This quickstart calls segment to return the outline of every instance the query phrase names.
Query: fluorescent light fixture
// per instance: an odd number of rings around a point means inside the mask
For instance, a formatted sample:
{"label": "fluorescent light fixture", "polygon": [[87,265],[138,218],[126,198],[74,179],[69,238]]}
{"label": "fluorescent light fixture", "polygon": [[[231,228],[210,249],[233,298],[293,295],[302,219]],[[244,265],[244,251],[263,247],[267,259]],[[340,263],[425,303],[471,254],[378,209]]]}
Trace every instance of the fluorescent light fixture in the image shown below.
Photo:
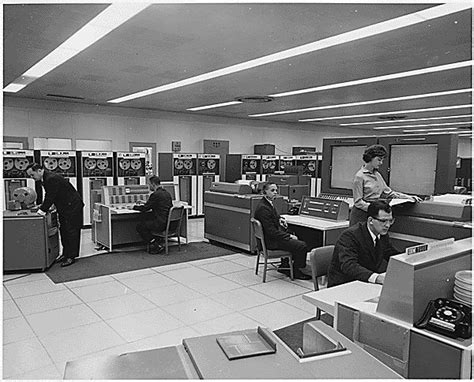
{"label": "fluorescent light fixture", "polygon": [[243,103],[239,101],[229,101],[231,102],[227,102],[210,105],[197,107],[187,109],[185,110],[192,111],[197,111],[204,110],[208,109],[221,107],[239,104]]}
{"label": "fluorescent light fixture", "polygon": [[369,125],[374,124],[395,123],[399,123],[410,122],[421,121],[436,120],[449,119],[464,118],[468,117],[472,118],[472,114],[464,114],[464,115],[443,116],[437,117],[417,118],[409,119],[393,120],[380,121],[364,122],[346,123],[342,123],[338,125],[341,126],[348,126]]}
{"label": "fluorescent light fixture", "polygon": [[455,122],[453,123],[440,123],[428,124],[410,125],[392,126],[376,127],[372,128],[375,130],[396,129],[401,129],[415,127],[419,127],[440,126],[459,125],[463,125],[472,124],[472,122]]}
{"label": "fluorescent light fixture", "polygon": [[306,122],[321,121],[341,119],[355,118],[377,116],[388,115],[407,114],[421,112],[427,112],[447,110],[467,108],[472,108],[472,104],[466,104],[464,105],[458,105],[448,106],[429,108],[420,109],[402,110],[386,112],[351,115],[336,116],[330,117],[317,118],[303,119],[299,120],[299,122]]}
{"label": "fluorescent light fixture", "polygon": [[21,88],[17,87],[13,87],[17,91],[43,76],[70,59],[85,49],[90,46],[144,9],[150,4],[146,3],[113,3],[80,29],[74,34],[41,60],[34,65],[3,90],[12,92],[10,85],[18,83],[24,84]]}
{"label": "fluorescent light fixture", "polygon": [[471,4],[468,2],[464,3],[450,3],[436,6],[410,14],[399,17],[333,36],[317,41],[244,62],[168,84],[152,88],[107,101],[113,103],[119,103],[173,89],[193,84],[231,74],[304,54],[317,51],[331,47],[398,29],[423,22],[467,9],[471,8]]}
{"label": "fluorescent light fixture", "polygon": [[472,60],[468,61],[465,61],[443,65],[408,71],[373,77],[356,80],[340,83],[332,84],[309,88],[268,95],[272,97],[282,97],[308,93],[339,88],[371,83],[378,82],[400,78],[404,78],[419,75],[460,68],[465,67],[472,66],[473,62]]}
{"label": "fluorescent light fixture", "polygon": [[27,86],[26,84],[20,84],[13,82],[12,82],[3,89],[4,92],[8,92],[15,93]]}
{"label": "fluorescent light fixture", "polygon": [[472,92],[472,89],[460,89],[456,90],[446,91],[441,92],[421,94],[406,96],[383,99],[364,101],[351,103],[322,106],[318,107],[314,107],[299,109],[289,110],[274,112],[255,114],[249,115],[249,117],[258,117],[280,115],[289,114],[312,111],[349,107],[366,105],[384,103],[400,101],[417,99],[431,97],[443,96],[456,94],[463,93]]}
{"label": "fluorescent light fixture", "polygon": [[414,132],[429,132],[438,131],[436,132],[445,131],[449,131],[456,130],[458,129],[454,127],[452,128],[442,128],[424,129],[417,129],[403,130],[404,133],[409,132],[409,133]]}

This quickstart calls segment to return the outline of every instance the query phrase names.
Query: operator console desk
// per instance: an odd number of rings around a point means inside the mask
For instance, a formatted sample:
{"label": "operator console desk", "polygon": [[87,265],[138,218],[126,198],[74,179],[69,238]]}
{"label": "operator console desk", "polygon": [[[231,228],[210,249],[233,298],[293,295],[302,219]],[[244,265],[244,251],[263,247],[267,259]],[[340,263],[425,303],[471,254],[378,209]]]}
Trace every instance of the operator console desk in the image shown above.
{"label": "operator console desk", "polygon": [[286,220],[289,226],[289,230],[295,232],[299,239],[305,241],[309,249],[322,246],[335,244],[339,236],[349,225],[348,217],[349,215],[349,209],[348,205],[345,201],[314,197],[304,196],[302,202],[298,215],[282,215]]}
{"label": "operator console desk", "polygon": [[[93,220],[95,228],[95,242],[111,251],[116,246],[126,244],[138,243],[143,241],[136,231],[136,225],[143,220],[149,220],[153,219],[153,215],[151,211],[145,213],[132,209],[135,204],[139,201],[146,202],[150,194],[148,186],[140,185],[130,185],[126,186],[103,186],[102,189],[104,203],[94,203]],[[187,244],[187,211],[192,208],[187,203],[179,201],[173,201],[173,206],[184,206],[186,212],[181,227],[181,237],[185,238]]]}

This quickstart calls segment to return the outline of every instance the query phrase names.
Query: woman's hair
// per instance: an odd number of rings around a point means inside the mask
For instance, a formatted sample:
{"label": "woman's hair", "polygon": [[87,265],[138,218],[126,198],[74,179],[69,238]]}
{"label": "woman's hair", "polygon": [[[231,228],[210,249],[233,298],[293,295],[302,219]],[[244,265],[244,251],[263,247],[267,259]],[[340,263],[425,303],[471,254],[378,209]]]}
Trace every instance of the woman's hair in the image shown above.
{"label": "woman's hair", "polygon": [[374,145],[369,146],[365,151],[362,158],[363,158],[364,162],[369,163],[373,158],[378,157],[384,158],[387,156],[387,152],[386,148],[382,145],[378,144],[374,144]]}

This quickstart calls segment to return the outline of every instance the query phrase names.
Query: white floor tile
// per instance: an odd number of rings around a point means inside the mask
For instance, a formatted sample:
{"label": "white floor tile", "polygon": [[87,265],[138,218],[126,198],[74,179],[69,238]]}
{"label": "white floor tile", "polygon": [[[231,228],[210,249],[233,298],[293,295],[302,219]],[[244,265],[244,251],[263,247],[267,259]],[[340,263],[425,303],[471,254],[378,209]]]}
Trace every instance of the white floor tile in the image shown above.
{"label": "white floor tile", "polygon": [[218,276],[213,277],[200,279],[198,280],[190,281],[186,283],[187,287],[195,290],[204,295],[211,295],[227,291],[238,288],[241,288],[241,285],[237,283]]}
{"label": "white floor tile", "polygon": [[137,294],[127,294],[127,295],[115,297],[98,301],[88,303],[89,307],[99,315],[103,319],[109,319],[147,310],[151,310],[157,307],[155,305],[143,297]]}
{"label": "white floor tile", "polygon": [[261,293],[255,291],[248,288],[240,288],[221,293],[211,296],[212,299],[226,306],[235,311],[239,311],[251,308],[252,307],[261,305],[269,303],[275,301],[275,299]]}
{"label": "white floor tile", "polygon": [[108,298],[134,293],[131,289],[119,282],[115,280],[114,281],[86,286],[71,289],[79,298],[86,302],[96,301]]}
{"label": "white floor tile", "polygon": [[212,320],[200,323],[194,324],[193,327],[196,330],[202,335],[209,335],[213,334],[229,332],[233,331],[251,329],[255,329],[262,324],[250,318],[245,316],[240,313],[234,313],[216,318]]}
{"label": "white floor tile", "polygon": [[196,299],[183,302],[176,304],[166,306],[162,308],[188,325],[194,324],[198,322],[206,321],[216,317],[228,314],[232,312],[231,310],[223,305],[218,303],[207,297],[204,298]]}
{"label": "white floor tile", "polygon": [[42,294],[61,290],[65,289],[64,285],[60,284],[55,284],[49,279],[41,280],[24,283],[15,284],[11,284],[7,283],[6,286],[12,298],[24,297],[34,295],[38,295]]}
{"label": "white floor tile", "polygon": [[35,313],[56,309],[83,303],[69,290],[65,289],[60,291],[25,297],[14,299],[25,316]]}
{"label": "white floor tile", "polygon": [[203,297],[203,295],[196,291],[185,286],[181,284],[176,284],[168,286],[145,291],[139,293],[147,299],[151,301],[156,305],[160,307],[168,305],[174,304],[185,301]]}
{"label": "white floor tile", "polygon": [[188,264],[190,264],[194,266],[200,267],[203,265],[220,262],[226,261],[225,258],[225,256],[222,256],[218,257],[213,257],[204,259],[196,260],[188,262]]}
{"label": "white floor tile", "polygon": [[52,365],[52,361],[45,349],[36,337],[34,337],[29,339],[4,345],[3,350],[3,377],[7,378],[29,372],[44,367]]}
{"label": "white floor tile", "polygon": [[142,340],[137,341],[133,343],[138,350],[146,350],[160,348],[160,347],[175,346],[182,344],[182,340],[185,338],[189,338],[196,337],[200,335],[200,333],[194,329],[190,327],[183,327],[178,329],[173,330],[154,336],[146,338]]}
{"label": "white floor tile", "polygon": [[181,327],[185,326],[181,321],[159,308],[151,310],[137,313],[105,321],[118,333],[125,339],[130,342],[149,337]]}
{"label": "white floor tile", "polygon": [[36,273],[16,274],[12,274],[4,275],[3,280],[7,285],[19,284],[22,283],[35,281],[50,280],[48,276],[44,273],[42,272],[40,273]]}
{"label": "white floor tile", "polygon": [[[221,275],[225,278],[238,283],[243,286],[249,286],[263,283],[262,282],[262,274],[256,275],[254,269],[246,269],[248,270]],[[277,279],[273,275],[267,273],[267,282]]]}
{"label": "white floor tile", "polygon": [[160,273],[167,273],[167,272],[179,269],[190,268],[194,268],[190,263],[184,262],[173,264],[161,266],[150,268],[154,271]]}
{"label": "white floor tile", "polygon": [[191,267],[189,268],[182,268],[168,271],[164,274],[169,277],[177,281],[185,284],[191,281],[216,276],[211,273],[196,267]]}
{"label": "white floor tile", "polygon": [[147,269],[142,269],[131,271],[118,273],[111,276],[117,280],[124,280],[124,279],[136,277],[146,275],[155,274],[155,273],[152,269],[146,268]]}
{"label": "white floor tile", "polygon": [[310,292],[310,290],[297,285],[293,283],[289,283],[283,280],[274,280],[274,281],[263,283],[255,285],[249,287],[254,290],[267,295],[276,299],[282,299],[297,295],[305,294]]}
{"label": "white floor tile", "polygon": [[300,309],[308,313],[316,315],[316,307],[312,304],[306,301],[302,298],[302,295],[297,295],[280,301]]}
{"label": "white floor tile", "polygon": [[12,299],[8,291],[5,287],[4,285],[3,290],[3,298],[4,302],[6,300],[10,300]]}
{"label": "white floor tile", "polygon": [[265,326],[273,330],[313,317],[313,315],[279,301],[275,301],[275,302],[261,306],[254,307],[240,312],[244,315],[261,323]]}
{"label": "white floor tile", "polygon": [[69,360],[115,346],[126,343],[123,339],[107,325],[103,321],[90,324],[51,334],[40,339],[46,349],[56,363]]}
{"label": "white floor tile", "polygon": [[50,365],[18,375],[14,375],[9,379],[20,380],[62,380],[63,375],[58,372],[58,370],[54,364],[50,364]]}
{"label": "white floor tile", "polygon": [[121,283],[125,285],[129,288],[135,291],[142,291],[171,285],[176,284],[176,281],[170,278],[165,275],[158,273],[152,271],[152,274],[147,274],[135,277],[128,278],[120,280]]}
{"label": "white floor tile", "polygon": [[25,316],[27,320],[35,332],[40,338],[51,333],[60,332],[65,330],[99,321],[100,319],[89,307],[84,304],[81,304],[34,314]]}
{"label": "white floor tile", "polygon": [[251,255],[239,254],[239,255],[229,259],[231,260],[231,261],[248,268],[252,268],[255,269],[256,265],[256,261],[257,257],[255,255]]}
{"label": "white floor tile", "polygon": [[25,319],[22,316],[14,318],[8,319],[3,321],[3,344],[21,341],[36,336],[32,330]]}
{"label": "white floor tile", "polygon": [[10,300],[4,300],[3,303],[3,320],[8,319],[16,317],[21,316],[21,313],[17,306],[13,300],[9,299]]}
{"label": "white floor tile", "polygon": [[249,270],[246,267],[235,263],[231,261],[220,261],[222,262],[217,262],[199,265],[199,269],[200,268],[217,275],[221,275],[235,272]]}
{"label": "white floor tile", "polygon": [[67,282],[63,284],[69,288],[76,288],[84,286],[94,285],[103,283],[108,282],[114,281],[113,277],[109,275],[103,275],[105,276],[101,276],[78,280]]}

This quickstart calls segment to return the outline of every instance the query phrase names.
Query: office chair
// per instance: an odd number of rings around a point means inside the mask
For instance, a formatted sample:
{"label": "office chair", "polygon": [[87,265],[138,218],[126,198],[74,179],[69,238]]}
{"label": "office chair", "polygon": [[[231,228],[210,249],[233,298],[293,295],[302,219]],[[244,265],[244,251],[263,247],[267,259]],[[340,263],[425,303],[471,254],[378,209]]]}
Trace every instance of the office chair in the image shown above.
{"label": "office chair", "polygon": [[[287,268],[278,268],[281,270],[289,270],[291,279],[292,280],[294,279],[292,262],[293,263],[292,255],[290,252],[282,250],[268,250],[266,247],[261,223],[257,219],[251,218],[251,222],[257,243],[257,252],[256,275],[258,275],[258,271],[259,265],[264,264],[263,275],[263,281],[265,284],[266,278],[266,274],[268,266],[270,265],[277,269],[276,263],[280,265],[281,261],[268,261],[269,259],[284,258],[288,258],[290,266]],[[260,255],[262,255],[264,260],[263,262],[260,262]]]}
{"label": "office chair", "polygon": [[165,231],[159,232],[152,232],[153,237],[161,238],[165,240],[165,254],[168,255],[168,239],[174,237],[178,239],[179,252],[181,249],[181,244],[180,240],[181,226],[185,211],[184,206],[173,206],[170,210]]}
{"label": "office chair", "polygon": [[[323,276],[327,276],[329,266],[331,262],[334,249],[334,245],[325,246],[313,249],[310,254],[310,263],[311,267],[314,286],[314,290],[317,291],[319,290],[318,277]],[[316,319],[320,320],[321,316],[321,311],[318,307],[316,310]]]}

